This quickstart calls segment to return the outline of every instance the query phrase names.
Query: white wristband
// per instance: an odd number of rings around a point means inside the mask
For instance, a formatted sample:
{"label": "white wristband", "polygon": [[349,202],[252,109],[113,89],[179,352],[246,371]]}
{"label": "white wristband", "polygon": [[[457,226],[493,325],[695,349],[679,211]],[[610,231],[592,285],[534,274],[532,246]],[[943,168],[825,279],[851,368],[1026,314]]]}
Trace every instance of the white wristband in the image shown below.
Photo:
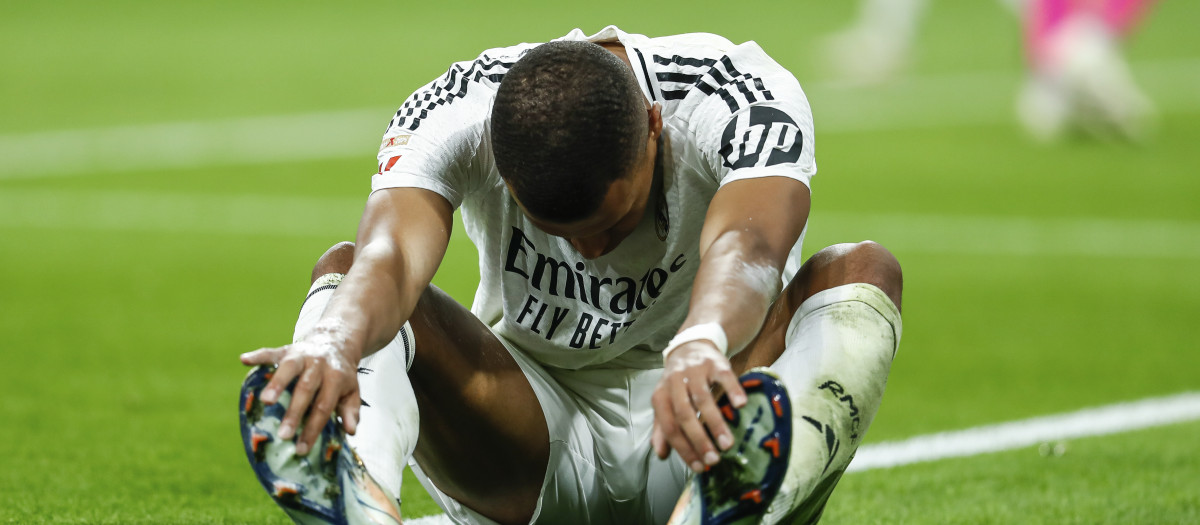
{"label": "white wristband", "polygon": [[678,347],[686,343],[701,340],[707,340],[712,342],[723,355],[727,355],[728,347],[728,342],[726,334],[721,325],[715,322],[710,322],[692,326],[680,332],[672,338],[663,352],[664,362],[670,353]]}

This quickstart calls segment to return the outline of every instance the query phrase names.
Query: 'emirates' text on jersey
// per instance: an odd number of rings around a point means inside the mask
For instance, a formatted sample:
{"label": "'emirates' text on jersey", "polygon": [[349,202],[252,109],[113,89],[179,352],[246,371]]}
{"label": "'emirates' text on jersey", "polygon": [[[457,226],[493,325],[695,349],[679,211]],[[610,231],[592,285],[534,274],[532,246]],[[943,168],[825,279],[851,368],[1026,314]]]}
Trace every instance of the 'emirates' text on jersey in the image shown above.
{"label": "'emirates' text on jersey", "polygon": [[[506,71],[535,43],[488,50],[471,62],[455,63],[444,76],[419,89],[405,101],[388,126],[379,153],[379,172],[372,179],[372,191],[402,187],[422,188],[438,193],[461,210],[467,233],[478,249],[481,281],[471,310],[494,331],[543,364],[568,369],[598,365],[649,368],[662,366],[661,351],[685,318],[693,281],[699,264],[698,243],[707,207],[719,187],[735,180],[779,175],[807,183],[816,171],[811,110],[796,78],[767,56],[755,42],[736,45],[714,34],[691,34],[657,38],[627,34],[611,26],[590,37],[576,29],[560,40],[623,43],[647,100],[663,105],[663,146],[660,152],[665,206],[660,210],[653,197],[641,223],[614,251],[591,261],[580,256],[567,240],[544,233],[529,222],[510,197],[494,165],[488,127],[492,102]],[[792,251],[783,279],[787,283],[799,267],[802,237]]]}

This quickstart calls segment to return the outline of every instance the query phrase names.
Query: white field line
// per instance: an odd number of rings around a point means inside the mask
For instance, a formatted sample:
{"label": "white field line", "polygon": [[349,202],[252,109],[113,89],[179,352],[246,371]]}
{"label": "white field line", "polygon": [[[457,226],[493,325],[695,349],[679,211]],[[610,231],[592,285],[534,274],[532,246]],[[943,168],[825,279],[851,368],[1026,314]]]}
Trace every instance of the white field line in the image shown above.
{"label": "white field line", "polygon": [[[0,228],[246,235],[353,238],[367,193],[364,185],[364,198],[326,198],[250,195],[209,195],[124,191],[100,191],[0,188]],[[1018,217],[917,214],[852,214],[817,212],[811,220],[825,238],[861,240],[869,237],[900,253],[1030,256],[1073,256],[1107,258],[1200,260],[1200,222],[1153,220],[1124,220],[1099,218],[1037,219]]]}
{"label": "white field line", "polygon": [[903,441],[887,442],[862,446],[846,472],[854,472],[1011,450],[1054,441],[1099,436],[1191,421],[1200,419],[1200,392],[1190,392],[1172,396],[1140,400],[1060,414],[948,432],[913,437]]}
{"label": "white field line", "polygon": [[[391,109],[381,108],[292,115],[0,135],[0,180],[143,170],[255,164],[342,158],[372,158]],[[818,135],[1006,123],[1013,121],[1013,98],[1022,80],[1019,72],[981,72],[975,73],[905,78],[880,86],[858,86],[836,83],[808,83],[806,90],[814,109]],[[1200,110],[1200,59],[1178,59],[1138,63],[1132,69],[1162,113],[1194,113]]]}
{"label": "white field line", "polygon": [[[902,441],[873,444],[860,447],[847,472],[859,472],[958,457],[967,457],[1022,448],[1055,441],[1100,436],[1192,421],[1200,419],[1200,392],[1191,392],[1176,395],[1116,404],[1077,411],[955,431],[918,436]],[[434,515],[405,521],[412,525],[451,525],[446,515]]]}

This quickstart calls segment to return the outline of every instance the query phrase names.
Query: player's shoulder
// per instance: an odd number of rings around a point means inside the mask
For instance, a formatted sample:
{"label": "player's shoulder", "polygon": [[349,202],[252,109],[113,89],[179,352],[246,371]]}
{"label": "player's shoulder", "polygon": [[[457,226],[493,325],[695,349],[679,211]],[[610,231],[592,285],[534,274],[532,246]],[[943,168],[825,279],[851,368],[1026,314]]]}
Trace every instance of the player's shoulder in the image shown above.
{"label": "player's shoulder", "polygon": [[735,113],[751,105],[775,102],[779,98],[803,98],[803,94],[794,75],[772,58],[754,41],[735,43],[721,36],[707,33],[686,34],[652,38],[634,42],[645,69],[646,81],[653,86],[653,94],[660,98],[668,114],[676,114],[681,117],[696,111],[728,109],[726,114]]}
{"label": "player's shoulder", "polygon": [[477,124],[482,121],[490,102],[504,77],[521,56],[538,44],[521,43],[516,45],[487,49],[472,59],[453,62],[443,74],[413,92],[404,102],[394,115],[388,127],[397,133],[421,133],[420,128],[429,121],[439,116],[452,130],[469,121]]}
{"label": "player's shoulder", "polygon": [[541,42],[523,42],[515,44],[499,47],[490,48],[483,51],[473,59],[454,63],[457,64],[468,64],[485,62],[494,62],[501,66],[505,70],[510,69],[525,53],[541,44]]}
{"label": "player's shoulder", "polygon": [[753,75],[770,74],[782,74],[791,76],[790,72],[770,57],[764,49],[754,40],[736,43],[722,36],[709,33],[689,33],[649,38],[631,39],[659,70],[688,68],[697,69],[726,68],[726,72],[735,73],[727,68],[737,64],[736,72],[742,74],[749,73]]}
{"label": "player's shoulder", "polygon": [[805,166],[812,164],[812,117],[807,98],[795,76],[772,58],[754,40],[736,44],[725,38],[709,34],[686,34],[645,40],[639,51],[645,58],[645,79],[663,107],[664,125],[676,132],[671,136],[680,155],[693,155],[730,170],[799,163]]}

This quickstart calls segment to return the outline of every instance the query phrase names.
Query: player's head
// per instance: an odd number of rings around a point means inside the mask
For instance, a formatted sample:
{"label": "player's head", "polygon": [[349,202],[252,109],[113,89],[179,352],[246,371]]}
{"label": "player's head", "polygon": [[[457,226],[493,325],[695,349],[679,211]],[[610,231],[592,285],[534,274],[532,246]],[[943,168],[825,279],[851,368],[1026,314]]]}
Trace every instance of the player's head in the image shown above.
{"label": "player's head", "polygon": [[493,105],[491,137],[497,169],[528,216],[549,232],[568,238],[583,238],[610,229],[633,211],[640,217],[652,178],[656,140],[662,125],[655,108],[649,108],[629,65],[599,45],[585,42],[552,42],[536,47],[521,58],[504,77]]}

